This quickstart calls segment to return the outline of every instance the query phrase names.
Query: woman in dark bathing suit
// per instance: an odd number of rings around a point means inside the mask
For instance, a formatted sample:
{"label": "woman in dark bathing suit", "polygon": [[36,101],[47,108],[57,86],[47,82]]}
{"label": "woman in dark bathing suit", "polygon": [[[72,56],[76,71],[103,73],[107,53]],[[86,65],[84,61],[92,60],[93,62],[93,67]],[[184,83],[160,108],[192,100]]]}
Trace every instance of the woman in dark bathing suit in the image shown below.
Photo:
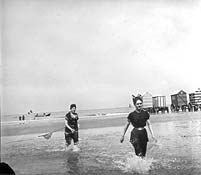
{"label": "woman in dark bathing suit", "polygon": [[153,139],[156,141],[155,137],[154,136],[151,124],[149,118],[150,116],[148,112],[142,109],[143,101],[141,97],[139,96],[133,98],[133,101],[136,109],[128,115],[128,121],[125,126],[124,130],[123,135],[120,140],[121,144],[124,140],[124,137],[128,128],[130,124],[130,122],[133,126],[134,127],[132,131],[131,130],[130,141],[134,148],[135,152],[136,155],[143,158],[146,154],[147,145],[148,139],[147,132],[145,128],[146,124],[147,125],[151,134]]}

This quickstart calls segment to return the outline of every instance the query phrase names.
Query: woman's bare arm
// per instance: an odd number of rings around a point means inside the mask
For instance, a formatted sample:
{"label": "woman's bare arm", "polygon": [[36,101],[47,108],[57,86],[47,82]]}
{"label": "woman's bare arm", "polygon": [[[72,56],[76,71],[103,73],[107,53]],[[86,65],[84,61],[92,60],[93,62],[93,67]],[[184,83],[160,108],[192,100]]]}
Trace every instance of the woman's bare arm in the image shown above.
{"label": "woman's bare arm", "polygon": [[68,124],[67,120],[65,120],[65,126],[71,130],[71,132],[74,132],[74,128],[73,130]]}
{"label": "woman's bare arm", "polygon": [[120,140],[121,144],[124,140],[124,137],[128,128],[130,124],[130,123],[129,119],[124,128],[123,134]]}
{"label": "woman's bare arm", "polygon": [[156,140],[153,132],[152,126],[150,120],[149,121],[148,119],[146,123],[151,134],[153,139]]}

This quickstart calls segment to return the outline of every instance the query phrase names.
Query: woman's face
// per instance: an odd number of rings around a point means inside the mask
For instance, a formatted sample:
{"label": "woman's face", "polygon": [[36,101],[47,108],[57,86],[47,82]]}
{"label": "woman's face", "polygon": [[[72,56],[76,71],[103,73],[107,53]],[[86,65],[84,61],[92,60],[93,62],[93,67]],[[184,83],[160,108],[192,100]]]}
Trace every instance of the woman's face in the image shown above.
{"label": "woman's face", "polygon": [[141,110],[143,105],[143,104],[141,100],[137,100],[135,106],[137,110]]}
{"label": "woman's face", "polygon": [[72,107],[74,108],[71,108],[71,112],[74,113],[75,113],[76,109],[76,107]]}

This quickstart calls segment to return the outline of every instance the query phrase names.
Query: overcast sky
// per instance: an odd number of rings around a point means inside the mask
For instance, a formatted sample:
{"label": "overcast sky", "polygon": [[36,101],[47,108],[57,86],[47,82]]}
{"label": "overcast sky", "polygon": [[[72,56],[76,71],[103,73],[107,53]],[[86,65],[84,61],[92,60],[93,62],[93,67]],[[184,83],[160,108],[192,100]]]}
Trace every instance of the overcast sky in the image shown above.
{"label": "overcast sky", "polygon": [[131,102],[131,94],[143,94],[147,91],[154,95],[166,95],[167,100],[170,104],[170,95],[176,93],[182,89],[188,93],[193,92],[201,86],[200,76],[201,72],[201,48],[201,4],[197,1],[175,0],[72,0],[4,0],[3,5],[2,66],[3,73],[2,110],[4,114],[26,113],[31,109],[35,111],[54,111],[67,110],[70,103],[76,103],[80,109],[87,109],[126,106]]}

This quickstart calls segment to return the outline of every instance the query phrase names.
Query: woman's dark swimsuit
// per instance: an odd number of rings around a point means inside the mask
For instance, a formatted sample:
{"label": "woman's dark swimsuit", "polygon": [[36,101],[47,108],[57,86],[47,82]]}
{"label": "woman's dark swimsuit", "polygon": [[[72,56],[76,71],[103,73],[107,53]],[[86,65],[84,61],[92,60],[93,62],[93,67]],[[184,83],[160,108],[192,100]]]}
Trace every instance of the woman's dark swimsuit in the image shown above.
{"label": "woman's dark swimsuit", "polygon": [[146,155],[146,151],[147,147],[148,137],[146,129],[144,127],[146,126],[146,122],[149,118],[150,117],[148,112],[143,110],[140,112],[134,111],[128,115],[128,119],[132,124],[134,128],[131,132],[130,139],[130,141],[133,146],[135,150],[136,155],[139,156],[144,157]]}
{"label": "woman's dark swimsuit", "polygon": [[71,128],[75,130],[72,134],[71,130],[69,128],[65,126],[65,136],[66,144],[69,145],[71,144],[71,140],[75,141],[74,142],[74,143],[78,143],[78,119],[79,119],[77,113],[72,114],[77,117],[75,117],[75,118],[70,115],[72,115],[71,112],[68,112],[65,117],[65,120],[67,120],[68,124]]}

